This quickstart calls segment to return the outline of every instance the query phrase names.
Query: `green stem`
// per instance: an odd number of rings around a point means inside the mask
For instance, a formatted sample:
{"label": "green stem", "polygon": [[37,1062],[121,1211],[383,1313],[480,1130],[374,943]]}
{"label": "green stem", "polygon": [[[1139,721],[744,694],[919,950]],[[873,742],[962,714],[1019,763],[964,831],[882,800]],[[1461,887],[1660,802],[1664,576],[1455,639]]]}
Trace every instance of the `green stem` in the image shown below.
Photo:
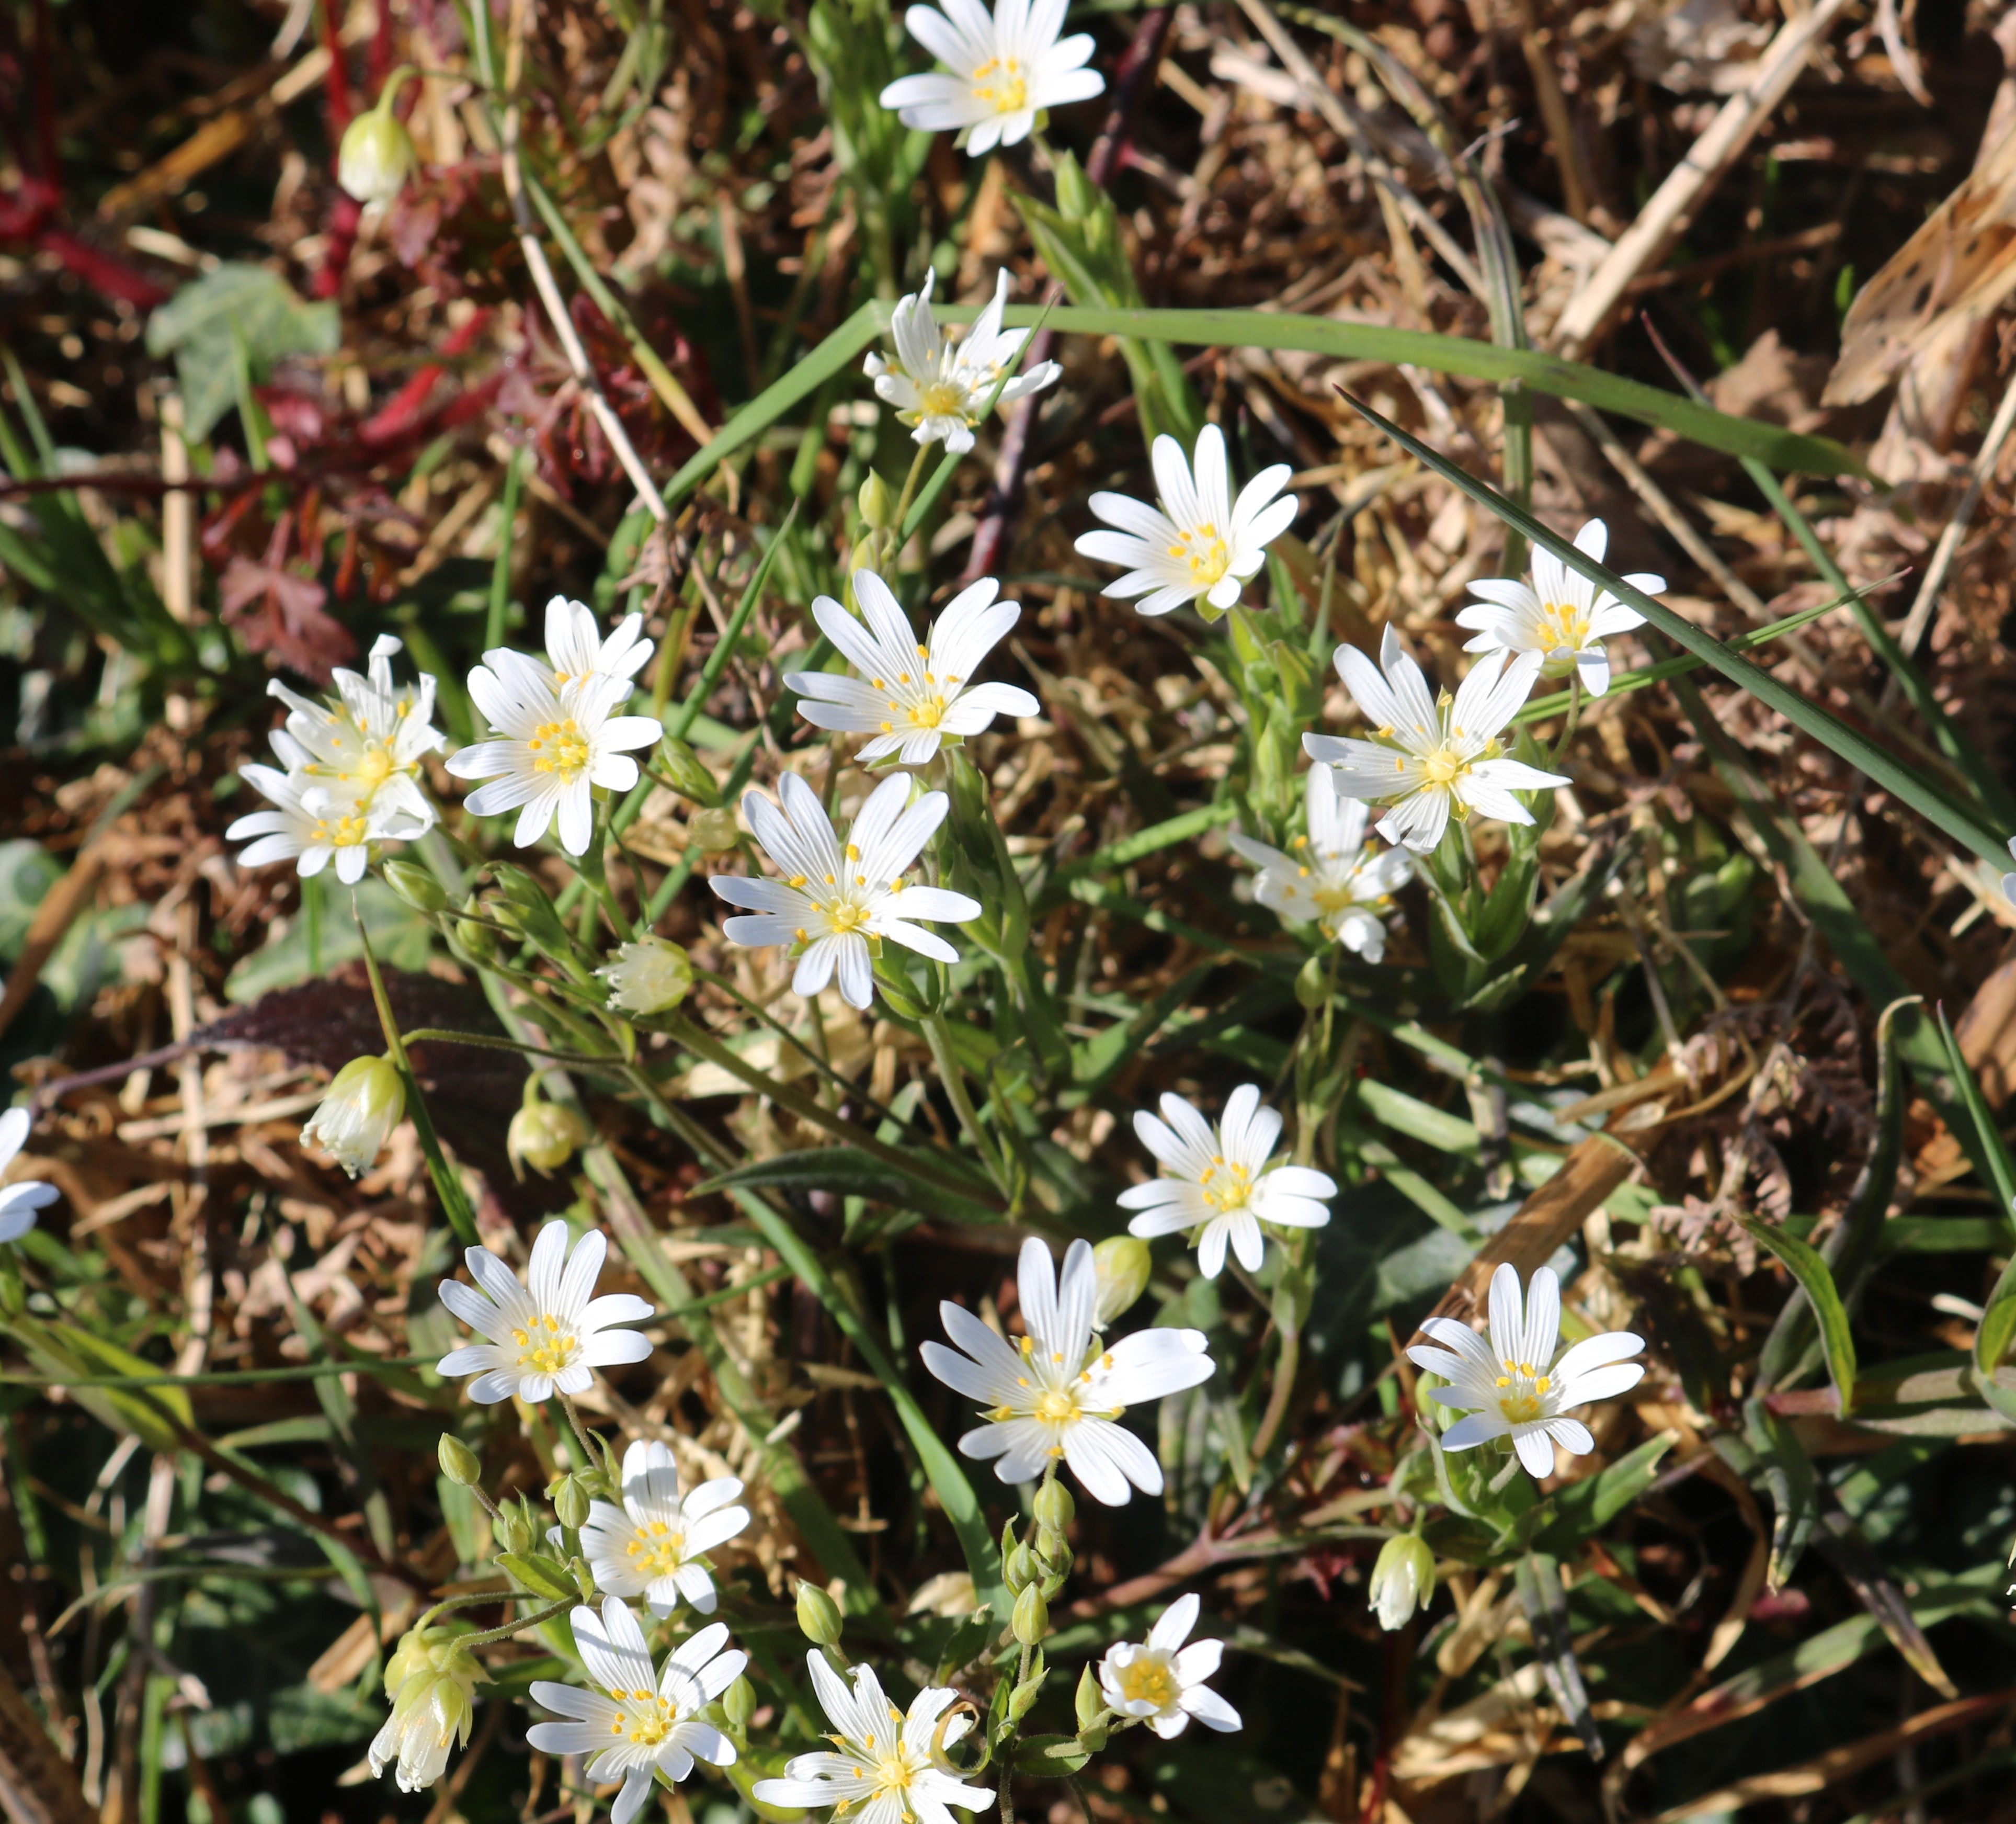
{"label": "green stem", "polygon": [[885,555],[891,568],[900,556],[908,514],[920,482],[931,445],[925,444],[918,445],[896,505],[891,526],[878,536],[888,542],[891,548],[884,554],[878,551],[878,556]]}
{"label": "green stem", "polygon": [[582,1605],[578,1598],[563,1600],[533,1614],[488,1631],[463,1637],[458,1643],[466,1649],[497,1642],[557,1617]]}
{"label": "green stem", "polygon": [[560,1398],[574,1436],[582,1453],[581,1469],[592,1470],[599,1467],[599,1459],[572,1396],[563,1390],[560,1393]]}
{"label": "green stem", "polygon": [[991,1179],[1005,1197],[1008,1193],[1008,1179],[981,1125],[978,1116],[967,1090],[964,1076],[953,1047],[949,1026],[941,1010],[927,1014],[922,1024],[941,1080],[961,1124],[975,1148]]}
{"label": "green stem", "polygon": [[1554,770],[1558,770],[1560,762],[1576,730],[1581,707],[1582,690],[1579,669],[1571,674],[1568,701],[1561,731],[1557,740],[1550,758]]}

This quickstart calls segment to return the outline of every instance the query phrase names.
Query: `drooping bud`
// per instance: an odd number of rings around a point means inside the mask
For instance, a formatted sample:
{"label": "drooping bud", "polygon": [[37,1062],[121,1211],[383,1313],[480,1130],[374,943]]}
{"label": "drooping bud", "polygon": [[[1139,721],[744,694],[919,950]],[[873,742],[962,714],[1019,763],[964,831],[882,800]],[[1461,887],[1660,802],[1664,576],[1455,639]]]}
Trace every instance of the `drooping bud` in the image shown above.
{"label": "drooping bud", "polygon": [[620,946],[611,961],[595,972],[610,986],[610,1007],[617,1011],[640,1016],[655,1015],[675,1008],[690,993],[694,979],[689,953],[679,945],[650,934]]}
{"label": "drooping bud", "polygon": [[416,1629],[403,1639],[383,1672],[384,1689],[393,1705],[391,1715],[371,1744],[367,1754],[373,1776],[380,1775],[387,1763],[396,1760],[398,1785],[409,1793],[431,1785],[441,1777],[456,1737],[466,1746],[473,1723],[473,1687],[489,1677],[453,1632],[442,1628]]}
{"label": "drooping bud", "polygon": [[420,163],[409,131],[391,110],[398,85],[389,81],[378,105],[354,119],[344,132],[339,147],[337,176],[340,186],[355,200],[365,204],[386,204],[394,200]]}
{"label": "drooping bud", "polygon": [[481,1479],[481,1465],[477,1455],[465,1442],[452,1433],[444,1432],[438,1440],[437,1455],[442,1474],[452,1483],[466,1487],[477,1486]]}
{"label": "drooping bud", "polygon": [[302,1145],[318,1145],[325,1148],[354,1180],[372,1165],[404,1114],[405,1087],[398,1071],[387,1057],[362,1057],[353,1059],[338,1072],[300,1136]]}
{"label": "drooping bud", "polygon": [[837,1646],[842,1635],[842,1619],[838,1606],[824,1589],[807,1580],[798,1583],[795,1602],[797,1618],[802,1633],[815,1645],[824,1647]]}
{"label": "drooping bud", "polygon": [[380,868],[387,883],[402,901],[423,915],[431,917],[443,912],[448,903],[446,891],[430,871],[409,861],[395,859],[385,861]]}
{"label": "drooping bud", "polygon": [[1125,1235],[1105,1238],[1095,1246],[1093,1255],[1096,1285],[1096,1326],[1103,1331],[1137,1302],[1147,1289],[1152,1267],[1152,1256],[1146,1242],[1135,1236]]}
{"label": "drooping bud", "polygon": [[690,843],[705,854],[722,853],[736,849],[740,840],[740,827],[733,809],[722,806],[695,811],[687,821]]}
{"label": "drooping bud", "polygon": [[1418,1535],[1407,1534],[1394,1535],[1386,1541],[1375,1563],[1368,1591],[1368,1606],[1377,1612],[1382,1628],[1389,1631],[1402,1628],[1417,1610],[1426,1610],[1436,1588],[1434,1552]]}
{"label": "drooping bud", "polygon": [[507,1155],[514,1165],[529,1165],[543,1177],[565,1165],[578,1149],[592,1138],[592,1131],[584,1116],[574,1105],[531,1098],[513,1116],[507,1132]]}
{"label": "drooping bud", "polygon": [[1031,1583],[1017,1595],[1011,1616],[1010,1629],[1014,1638],[1024,1646],[1034,1646],[1041,1641],[1048,1631],[1047,1605],[1040,1588]]}

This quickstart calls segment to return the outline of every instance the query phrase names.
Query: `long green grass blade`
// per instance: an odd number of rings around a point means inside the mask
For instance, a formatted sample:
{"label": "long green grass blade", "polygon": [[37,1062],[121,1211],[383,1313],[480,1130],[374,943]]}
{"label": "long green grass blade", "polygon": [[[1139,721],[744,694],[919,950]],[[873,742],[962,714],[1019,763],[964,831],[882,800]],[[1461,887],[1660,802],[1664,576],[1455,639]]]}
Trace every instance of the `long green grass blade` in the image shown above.
{"label": "long green grass blade", "polygon": [[1856,1378],[1856,1352],[1847,1314],[1832,1275],[1817,1249],[1774,1227],[1738,1213],[1735,1218],[1748,1235],[1776,1256],[1787,1267],[1809,1300],[1816,1317],[1830,1377],[1835,1386],[1841,1415],[1847,1416],[1853,1402]]}

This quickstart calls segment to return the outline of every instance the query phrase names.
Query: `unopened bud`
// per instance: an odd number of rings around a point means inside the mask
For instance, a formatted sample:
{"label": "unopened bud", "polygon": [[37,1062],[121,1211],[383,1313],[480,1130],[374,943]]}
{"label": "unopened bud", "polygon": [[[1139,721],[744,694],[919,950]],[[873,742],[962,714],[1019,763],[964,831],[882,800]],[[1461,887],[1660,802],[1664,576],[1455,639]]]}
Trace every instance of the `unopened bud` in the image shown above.
{"label": "unopened bud", "polygon": [[1103,1331],[1137,1302],[1147,1289],[1152,1267],[1152,1256],[1146,1242],[1136,1236],[1125,1235],[1107,1238],[1097,1244],[1093,1251],[1096,1286],[1096,1325]]}
{"label": "unopened bud", "polygon": [[467,1444],[452,1433],[444,1432],[438,1440],[437,1455],[442,1474],[452,1483],[466,1487],[476,1486],[481,1480],[481,1470],[480,1459]]}
{"label": "unopened bud", "polygon": [[1062,1482],[1053,1479],[1040,1486],[1033,1501],[1035,1516],[1040,1525],[1053,1533],[1063,1534],[1075,1517],[1075,1502],[1070,1492]]}
{"label": "unopened bud", "polygon": [[1011,1617],[1010,1631],[1018,1643],[1028,1647],[1039,1642],[1048,1631],[1047,1604],[1040,1589],[1033,1584],[1024,1588],[1017,1597]]}
{"label": "unopened bud", "polygon": [[1016,1685],[1011,1692],[1007,1707],[1008,1721],[1018,1724],[1038,1699],[1044,1681],[1039,1674]]}
{"label": "unopened bud", "polygon": [[466,898],[463,908],[464,916],[458,919],[453,929],[456,943],[472,959],[480,963],[489,961],[495,956],[498,943],[496,933],[475,916],[484,910],[479,897],[472,893]]}
{"label": "unopened bud", "polygon": [[1038,1573],[1038,1567],[1034,1553],[1028,1544],[1021,1543],[1015,1545],[1005,1556],[1003,1570],[1004,1581],[1010,1591],[1019,1593],[1033,1583]]}
{"label": "unopened bud", "polygon": [[424,915],[432,917],[445,910],[448,902],[446,892],[433,874],[426,869],[407,860],[394,859],[383,863],[381,870],[387,883],[402,901]]}
{"label": "unopened bud", "polygon": [[507,1155],[514,1164],[528,1165],[544,1176],[565,1165],[575,1152],[592,1137],[592,1131],[583,1115],[575,1105],[540,1099],[527,1101],[513,1117],[507,1132]]}
{"label": "unopened bud", "polygon": [[1075,1718],[1081,1729],[1091,1727],[1105,1707],[1103,1691],[1091,1664],[1088,1663],[1083,1668],[1075,1694]]}
{"label": "unopened bud", "polygon": [[650,934],[621,945],[609,962],[595,972],[610,986],[610,1006],[615,1011],[639,1016],[652,1015],[675,1009],[691,992],[694,975],[689,953],[679,945]]}
{"label": "unopened bud", "polygon": [[404,1115],[405,1088],[400,1073],[387,1057],[359,1057],[339,1069],[301,1135],[301,1145],[316,1144],[326,1149],[354,1180],[372,1165]]}
{"label": "unopened bud", "polygon": [[746,1732],[757,1709],[757,1696],[754,1685],[746,1677],[738,1676],[723,1694],[721,1700],[724,1714],[730,1725],[739,1732]]}
{"label": "unopened bud", "polygon": [[897,497],[878,474],[871,471],[859,492],[858,503],[863,523],[877,532],[893,528]]}
{"label": "unopened bud", "polygon": [[711,772],[700,762],[689,743],[668,737],[661,741],[658,750],[660,765],[673,786],[681,795],[705,807],[717,805],[721,790]]}
{"label": "unopened bud", "polygon": [[842,1634],[842,1618],[837,1606],[826,1591],[808,1581],[801,1581],[796,1593],[796,1614],[802,1633],[818,1646],[836,1646]]}
{"label": "unopened bud", "polygon": [[1298,1004],[1307,1012],[1320,1010],[1330,998],[1330,985],[1327,966],[1321,958],[1312,957],[1301,966],[1295,979],[1294,990]]}
{"label": "unopened bud", "polygon": [[591,1500],[578,1478],[571,1476],[563,1480],[553,1500],[556,1514],[563,1527],[576,1532],[586,1524],[590,1515]]}
{"label": "unopened bud", "polygon": [[338,182],[347,194],[362,204],[388,204],[396,197],[419,164],[417,152],[408,129],[386,106],[382,105],[357,117],[344,132],[338,151]]}
{"label": "unopened bud", "polygon": [[498,1545],[504,1552],[520,1555],[530,1549],[535,1536],[533,1530],[516,1505],[503,1505],[493,1520],[493,1529]]}
{"label": "unopened bud", "polygon": [[1378,1556],[1368,1588],[1368,1606],[1377,1612],[1382,1628],[1389,1631],[1402,1628],[1418,1608],[1424,1611],[1433,1599],[1435,1585],[1435,1568],[1433,1552],[1419,1536],[1405,1533],[1388,1538]]}
{"label": "unopened bud", "polygon": [[690,842],[704,853],[718,853],[735,849],[740,842],[741,832],[736,813],[730,807],[722,806],[697,810],[689,818],[687,827]]}

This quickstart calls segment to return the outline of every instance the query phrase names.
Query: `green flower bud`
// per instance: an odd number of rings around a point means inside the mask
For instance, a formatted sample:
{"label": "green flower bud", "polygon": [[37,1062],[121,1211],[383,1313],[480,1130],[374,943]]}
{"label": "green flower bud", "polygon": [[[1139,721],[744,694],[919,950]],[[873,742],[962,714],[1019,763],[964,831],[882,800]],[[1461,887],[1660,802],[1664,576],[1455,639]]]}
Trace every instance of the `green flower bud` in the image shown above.
{"label": "green flower bud", "polygon": [[1323,958],[1312,957],[1302,965],[1295,979],[1294,991],[1298,1003],[1305,1011],[1319,1011],[1330,998],[1330,987],[1327,968]]}
{"label": "green flower bud", "polygon": [[818,1646],[837,1646],[842,1635],[842,1618],[837,1606],[826,1591],[808,1581],[800,1581],[796,1593],[796,1612],[799,1627],[808,1638]]}
{"label": "green flower bud", "polygon": [[718,853],[732,850],[739,845],[741,832],[736,813],[731,808],[723,806],[697,810],[687,821],[690,843],[704,853]]}
{"label": "green flower bud", "polygon": [[871,471],[859,492],[858,503],[863,524],[878,532],[894,528],[896,496],[879,474]]}
{"label": "green flower bud", "polygon": [[747,1732],[757,1707],[757,1695],[754,1686],[746,1677],[738,1676],[723,1694],[721,1700],[723,1713],[729,1725],[739,1732]]}
{"label": "green flower bud", "polygon": [[507,1552],[520,1555],[531,1549],[536,1534],[527,1518],[519,1506],[508,1503],[502,1505],[493,1521],[493,1530],[499,1548]]}
{"label": "green flower bud", "polygon": [[610,961],[596,971],[610,988],[610,1007],[616,1011],[639,1016],[656,1015],[675,1008],[691,991],[694,976],[689,954],[682,947],[664,939],[649,935],[620,946]]}
{"label": "green flower bud", "polygon": [[528,1100],[513,1118],[507,1131],[507,1154],[514,1166],[529,1165],[543,1177],[565,1165],[578,1150],[593,1137],[592,1128],[575,1105],[540,1100]]}
{"label": "green flower bud", "polygon": [[333,1079],[319,1105],[301,1132],[301,1144],[324,1147],[353,1180],[371,1166],[404,1115],[405,1087],[398,1071],[387,1057],[359,1057],[346,1064]]}
{"label": "green flower bud", "polygon": [[1424,1612],[1432,1600],[1436,1584],[1434,1553],[1419,1536],[1407,1533],[1388,1537],[1377,1558],[1368,1589],[1368,1606],[1377,1612],[1382,1628],[1390,1631],[1402,1628],[1418,1609]]}
{"label": "green flower bud", "polygon": [[337,179],[341,188],[359,203],[384,204],[394,200],[420,163],[409,130],[390,110],[394,88],[389,84],[381,105],[353,119],[340,142]]}
{"label": "green flower bud", "polygon": [[1011,1724],[1019,1723],[1039,1696],[1044,1679],[1040,1674],[1016,1685],[1011,1692],[1007,1707],[1007,1718]]}
{"label": "green flower bud", "polygon": [[1040,1485],[1033,1501],[1035,1516],[1039,1525],[1054,1533],[1061,1534],[1068,1527],[1075,1516],[1075,1501],[1069,1491],[1060,1480],[1053,1480]]}
{"label": "green flower bud", "polygon": [[1010,1591],[1019,1593],[1033,1583],[1039,1572],[1035,1554],[1028,1543],[1018,1543],[1006,1555],[1003,1569],[1004,1581]]}
{"label": "green flower bud", "polygon": [[381,870],[387,883],[400,899],[424,916],[433,917],[445,910],[448,902],[446,892],[433,874],[426,869],[407,860],[394,859],[383,863]]}
{"label": "green flower bud", "polygon": [[553,1499],[554,1509],[562,1527],[577,1532],[589,1521],[591,1502],[578,1478],[571,1476],[563,1480]]}
{"label": "green flower bud", "polygon": [[520,909],[499,894],[492,893],[481,901],[481,909],[493,924],[502,927],[515,938],[522,939],[527,934],[527,920]]}
{"label": "green flower bud", "polygon": [[1105,1707],[1103,1692],[1091,1664],[1088,1663],[1083,1668],[1075,1694],[1075,1717],[1081,1730],[1093,1726]]}
{"label": "green flower bud", "polygon": [[1047,1604],[1039,1588],[1031,1584],[1022,1589],[1017,1598],[1012,1613],[1010,1626],[1013,1638],[1022,1646],[1032,1646],[1042,1640],[1048,1630]]}
{"label": "green flower bud", "polygon": [[[475,962],[485,963],[494,959],[499,943],[495,932],[473,916],[465,916],[456,921],[454,934],[457,943]],[[463,910],[466,914],[475,914],[483,910],[482,903],[477,895],[467,896]]]}
{"label": "green flower bud", "polygon": [[1152,1267],[1152,1256],[1147,1242],[1136,1237],[1125,1235],[1107,1238],[1097,1244],[1093,1251],[1097,1295],[1095,1323],[1103,1331],[1137,1302],[1147,1289]]}
{"label": "green flower bud", "polygon": [[481,1473],[481,1462],[475,1452],[453,1433],[444,1432],[438,1440],[437,1455],[442,1474],[452,1483],[465,1487],[477,1486]]}
{"label": "green flower bud", "polygon": [[703,806],[713,806],[719,802],[720,788],[712,773],[700,760],[689,743],[668,737],[661,741],[657,752],[661,767],[680,794]]}

